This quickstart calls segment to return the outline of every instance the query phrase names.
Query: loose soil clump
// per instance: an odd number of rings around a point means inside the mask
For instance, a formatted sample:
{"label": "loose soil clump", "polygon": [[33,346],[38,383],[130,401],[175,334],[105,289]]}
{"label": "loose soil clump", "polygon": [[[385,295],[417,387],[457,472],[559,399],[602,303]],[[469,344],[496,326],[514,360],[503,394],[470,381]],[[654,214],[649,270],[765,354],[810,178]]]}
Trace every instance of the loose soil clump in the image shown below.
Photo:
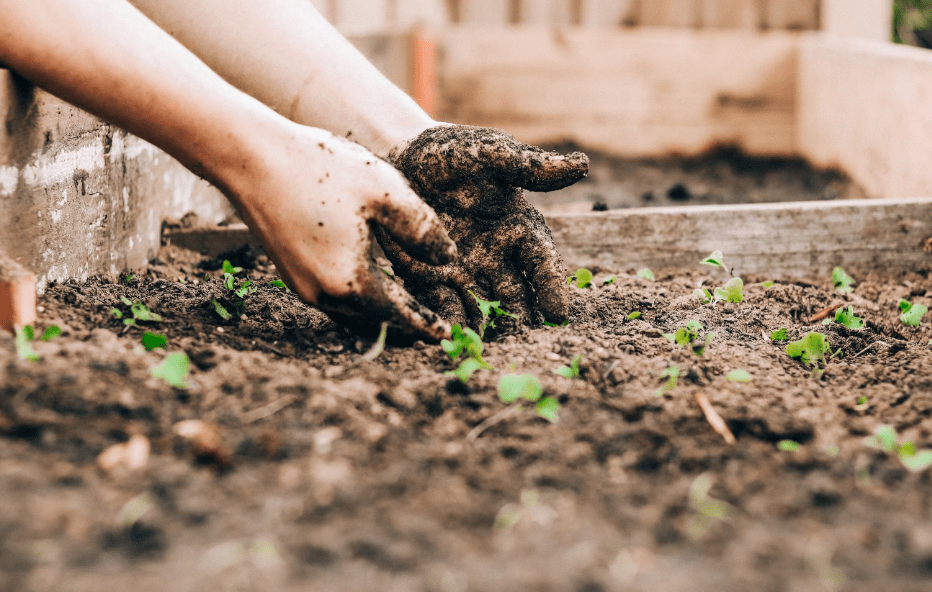
{"label": "loose soil clump", "polygon": [[[483,591],[926,590],[932,573],[931,469],[911,473],[896,456],[864,445],[864,439],[886,423],[919,449],[932,447],[931,326],[906,327],[899,321],[898,298],[930,305],[932,277],[928,269],[898,277],[860,276],[853,296],[834,293],[829,278],[761,287],[748,277],[744,303],[703,305],[692,292],[700,282],[717,287],[728,279],[720,269],[658,270],[653,283],[628,270],[596,270],[595,288],[573,290],[568,326],[525,329],[487,338],[484,357],[497,370],[479,372],[465,385],[443,373],[455,367],[439,345],[389,346],[375,361],[362,361],[373,341],[352,336],[269,281],[277,278],[265,258],[234,260],[258,289],[228,321],[217,315],[214,300],[235,310],[216,262],[169,249],[142,275],[52,285],[40,300],[43,326],[59,324],[62,336],[32,344],[39,362],[21,360],[12,336],[0,338],[0,590],[160,590]],[[507,372],[534,373],[562,406],[558,424],[521,412],[467,441],[470,430],[504,408],[495,391],[499,377]],[[828,363],[821,379],[769,338],[781,326],[793,340],[820,330],[840,354]],[[149,374],[167,355],[165,350],[144,351],[144,330],[166,334],[168,354],[185,351],[192,361],[185,391]],[[701,358],[662,337],[693,320],[716,336]],[[806,320],[835,301],[847,301],[867,323],[861,330]],[[125,296],[164,318],[132,328],[111,313]],[[702,393],[738,439],[730,446],[711,428],[695,400]],[[581,353],[580,380],[571,380],[551,373]],[[675,365],[682,371],[674,388],[660,392],[663,371]],[[725,378],[735,369],[749,372],[750,383]]]}

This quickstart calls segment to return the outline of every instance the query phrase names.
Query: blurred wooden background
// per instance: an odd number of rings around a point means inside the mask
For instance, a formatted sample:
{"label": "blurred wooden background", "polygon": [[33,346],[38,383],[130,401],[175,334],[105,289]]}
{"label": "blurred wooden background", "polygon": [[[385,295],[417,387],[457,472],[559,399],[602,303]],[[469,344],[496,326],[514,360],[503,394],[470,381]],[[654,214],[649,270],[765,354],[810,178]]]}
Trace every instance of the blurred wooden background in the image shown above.
{"label": "blurred wooden background", "polygon": [[422,26],[433,26],[453,24],[481,24],[488,25],[529,24],[559,26],[570,25],[604,28],[651,26],[685,27],[702,29],[719,28],[754,30],[816,30],[820,28],[821,0],[312,0],[321,12],[339,28],[356,33],[373,33]]}

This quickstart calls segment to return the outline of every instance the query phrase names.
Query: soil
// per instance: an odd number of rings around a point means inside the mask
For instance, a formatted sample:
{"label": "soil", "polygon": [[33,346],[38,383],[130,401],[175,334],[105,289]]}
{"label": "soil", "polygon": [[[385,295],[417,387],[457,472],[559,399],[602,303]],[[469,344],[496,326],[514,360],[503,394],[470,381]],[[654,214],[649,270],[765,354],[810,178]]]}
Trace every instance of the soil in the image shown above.
{"label": "soil", "polygon": [[[854,295],[840,296],[825,279],[748,286],[743,304],[701,305],[692,292],[698,284],[722,285],[725,272],[707,267],[661,271],[652,283],[627,270],[596,269],[597,287],[573,291],[570,324],[487,337],[485,357],[497,370],[479,372],[465,385],[443,374],[455,366],[437,345],[389,346],[373,362],[362,359],[372,342],[351,336],[283,290],[269,285],[275,272],[264,257],[235,259],[260,289],[246,298],[243,315],[223,321],[211,301],[236,309],[220,279],[220,262],[166,249],[143,275],[52,285],[41,298],[41,328],[57,323],[63,335],[34,345],[39,362],[21,360],[11,337],[0,337],[0,591],[170,590],[471,591],[706,591],[927,590],[932,573],[932,469],[912,473],[894,456],[863,444],[876,427],[887,423],[919,448],[932,447],[932,326],[906,327],[898,321],[898,298],[932,305],[932,276],[928,269],[900,276],[859,276]],[[534,373],[562,406],[556,425],[525,412],[515,414],[470,439],[473,428],[505,409],[496,392],[498,378],[509,371]],[[125,326],[110,310],[130,311],[120,297],[141,301],[164,318],[144,325],[168,337],[168,352],[186,352],[192,361],[187,391],[149,375],[167,353],[141,348],[142,329]],[[837,353],[820,379],[768,337],[781,326],[796,340],[809,331],[823,331]],[[695,319],[716,336],[701,358],[662,336]],[[835,301],[849,302],[868,325],[855,330],[806,320]],[[731,504],[726,519],[698,523],[690,488],[708,482],[709,498]],[[694,397],[705,394],[738,440],[731,446],[708,424]],[[675,388],[656,396],[663,371],[675,364],[683,370]],[[551,371],[583,354],[578,381],[554,375]],[[740,368],[752,374],[750,383],[730,382],[725,375]],[[800,443],[795,453],[779,448],[784,439]]]}
{"label": "soil", "polygon": [[[863,189],[846,174],[835,169],[816,169],[802,158],[766,157],[751,156],[734,147],[721,146],[699,156],[687,157],[639,158],[620,158],[596,151],[586,151],[591,160],[588,178],[558,193],[529,193],[529,200],[546,215],[643,207],[727,204],[852,199],[867,197]],[[554,151],[565,153],[577,150],[577,145],[550,145]]]}

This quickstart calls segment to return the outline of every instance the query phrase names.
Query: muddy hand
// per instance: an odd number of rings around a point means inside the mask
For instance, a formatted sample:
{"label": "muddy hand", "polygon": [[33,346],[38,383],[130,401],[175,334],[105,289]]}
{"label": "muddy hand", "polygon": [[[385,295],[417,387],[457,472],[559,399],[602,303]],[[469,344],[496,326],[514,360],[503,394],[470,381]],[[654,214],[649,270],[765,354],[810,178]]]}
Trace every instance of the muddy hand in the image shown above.
{"label": "muddy hand", "polygon": [[525,198],[522,188],[537,191],[552,191],[566,187],[585,177],[588,171],[588,158],[582,153],[560,155],[523,144],[501,130],[460,126],[442,126],[429,129],[389,157],[408,179],[412,187],[439,215],[460,253],[460,258],[453,263],[439,267],[427,266],[413,259],[382,231],[378,239],[408,290],[422,303],[452,322],[477,321],[480,313],[470,292],[485,300],[501,300],[503,309],[519,315],[526,324],[539,322],[541,313],[546,322],[561,323],[569,316],[569,298],[564,265],[542,216]]}
{"label": "muddy hand", "polygon": [[228,192],[278,268],[287,284],[304,300],[314,304],[338,322],[357,331],[374,332],[387,320],[393,334],[436,341],[449,335],[449,324],[420,304],[372,263],[370,253],[371,229],[378,227],[420,260],[433,264],[450,263],[456,256],[456,249],[436,214],[410,188],[398,171],[360,146],[315,129],[293,125],[289,134],[269,144],[263,174],[248,174],[246,188]]}

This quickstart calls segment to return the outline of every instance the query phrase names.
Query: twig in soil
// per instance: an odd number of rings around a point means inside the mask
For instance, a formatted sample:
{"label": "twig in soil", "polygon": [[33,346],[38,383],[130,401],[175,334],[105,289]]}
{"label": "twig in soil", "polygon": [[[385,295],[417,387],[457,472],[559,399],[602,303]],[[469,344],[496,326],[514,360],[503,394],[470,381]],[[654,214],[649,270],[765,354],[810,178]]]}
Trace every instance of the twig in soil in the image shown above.
{"label": "twig in soil", "polygon": [[726,423],[712,406],[706,395],[699,393],[694,396],[707,420],[714,430],[721,435],[727,444],[732,445],[736,443],[736,438],[728,427]]}
{"label": "twig in soil", "polygon": [[877,345],[881,345],[885,347],[891,347],[887,343],[880,341],[871,344],[859,352],[853,355],[851,359],[858,357],[863,354]]}
{"label": "twig in soil", "polygon": [[471,443],[478,439],[484,431],[504,421],[522,410],[522,405],[511,405],[483,421],[472,429],[466,437],[466,441]]}
{"label": "twig in soil", "polygon": [[384,350],[386,345],[388,322],[383,322],[380,331],[378,338],[371,348],[363,355],[361,357],[357,363],[373,361],[379,357]]}
{"label": "twig in soil", "polygon": [[808,322],[812,323],[817,322],[823,320],[827,318],[833,313],[846,304],[842,302],[833,304],[808,318]]}
{"label": "twig in soil", "polygon": [[287,407],[295,400],[295,396],[287,395],[268,404],[245,413],[243,416],[243,424],[250,424],[265,418],[269,417]]}

